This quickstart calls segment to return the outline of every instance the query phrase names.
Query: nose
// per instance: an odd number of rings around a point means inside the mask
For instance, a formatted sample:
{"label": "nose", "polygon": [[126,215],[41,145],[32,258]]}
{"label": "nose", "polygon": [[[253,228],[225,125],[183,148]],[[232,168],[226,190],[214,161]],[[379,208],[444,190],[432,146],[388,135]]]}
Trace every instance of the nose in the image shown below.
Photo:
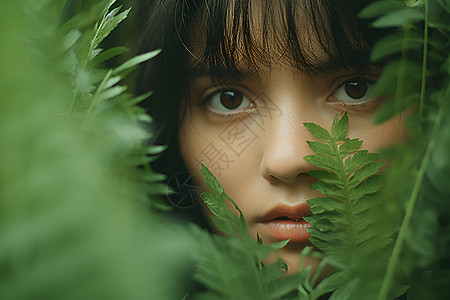
{"label": "nose", "polygon": [[315,167],[303,159],[305,155],[314,154],[305,141],[314,139],[310,133],[306,129],[303,124],[305,120],[305,112],[299,112],[291,107],[286,108],[280,116],[272,121],[270,129],[267,133],[268,137],[266,140],[264,152],[260,166],[260,172],[265,179],[272,184],[278,184],[282,183],[289,184],[293,184],[303,175]]}

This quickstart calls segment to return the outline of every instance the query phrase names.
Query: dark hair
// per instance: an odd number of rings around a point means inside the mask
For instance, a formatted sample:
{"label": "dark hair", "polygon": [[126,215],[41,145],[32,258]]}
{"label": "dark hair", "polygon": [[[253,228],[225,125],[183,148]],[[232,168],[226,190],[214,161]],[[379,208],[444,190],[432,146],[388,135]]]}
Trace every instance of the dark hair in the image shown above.
{"label": "dark hair", "polygon": [[[157,0],[148,2],[140,8],[142,29],[140,52],[161,48],[162,53],[143,68],[140,78],[140,89],[144,91],[153,90],[154,94],[146,104],[154,120],[155,143],[170,145],[165,158],[155,163],[155,169],[168,175],[183,171],[184,166],[178,150],[177,134],[180,118],[180,108],[186,92],[189,70],[193,67],[206,70],[214,77],[220,79],[239,76],[238,66],[243,64],[257,74],[256,63],[268,64],[274,53],[282,56],[288,63],[301,71],[311,74],[342,68],[360,69],[368,64],[370,50],[374,44],[385,33],[371,28],[368,20],[358,19],[357,14],[368,2],[360,0],[175,0]],[[317,55],[318,50],[311,45],[320,45],[322,53],[326,53],[327,57]],[[194,61],[191,53],[195,46],[195,53],[200,53]],[[254,4],[260,5],[255,16]],[[192,37],[194,27],[199,36]],[[256,25],[261,30],[255,31]]]}

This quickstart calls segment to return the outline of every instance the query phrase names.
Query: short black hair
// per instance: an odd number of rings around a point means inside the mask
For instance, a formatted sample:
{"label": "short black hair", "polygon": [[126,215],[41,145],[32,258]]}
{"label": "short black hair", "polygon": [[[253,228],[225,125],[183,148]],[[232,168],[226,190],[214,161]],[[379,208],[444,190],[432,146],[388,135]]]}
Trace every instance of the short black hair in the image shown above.
{"label": "short black hair", "polygon": [[[208,70],[212,76],[219,79],[239,75],[238,66],[243,63],[250,68],[258,63],[269,64],[273,53],[277,53],[292,66],[303,72],[310,74],[341,68],[360,68],[368,65],[370,51],[376,41],[386,34],[385,30],[375,29],[370,26],[371,20],[357,18],[358,13],[369,1],[357,0],[157,0],[147,2],[139,8],[141,16],[140,52],[148,51],[160,48],[162,53],[142,69],[139,85],[141,92],[151,90],[155,92],[146,105],[154,120],[155,143],[169,145],[169,150],[164,154],[166,158],[155,164],[155,169],[168,175],[181,171],[184,167],[178,148],[177,134],[180,120],[180,108],[187,89],[187,82],[193,56],[192,51],[196,53],[195,67]],[[201,42],[195,45],[192,36],[193,29],[201,31]],[[253,13],[255,4],[259,4],[258,11],[258,31],[254,30],[256,17]],[[311,45],[320,45],[320,52],[326,54],[326,58],[317,54],[318,50]]]}

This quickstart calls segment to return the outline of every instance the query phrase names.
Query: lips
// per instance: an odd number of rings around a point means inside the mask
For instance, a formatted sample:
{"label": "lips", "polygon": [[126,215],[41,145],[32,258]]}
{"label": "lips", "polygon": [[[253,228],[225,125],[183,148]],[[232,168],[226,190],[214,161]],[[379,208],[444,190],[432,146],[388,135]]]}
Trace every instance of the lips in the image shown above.
{"label": "lips", "polygon": [[261,223],[263,231],[274,239],[280,241],[290,239],[292,243],[300,242],[304,243],[309,241],[310,235],[307,230],[311,225],[302,218],[309,215],[310,216],[309,207],[305,202],[304,204],[295,206],[279,205],[271,210],[263,217],[263,221]]}

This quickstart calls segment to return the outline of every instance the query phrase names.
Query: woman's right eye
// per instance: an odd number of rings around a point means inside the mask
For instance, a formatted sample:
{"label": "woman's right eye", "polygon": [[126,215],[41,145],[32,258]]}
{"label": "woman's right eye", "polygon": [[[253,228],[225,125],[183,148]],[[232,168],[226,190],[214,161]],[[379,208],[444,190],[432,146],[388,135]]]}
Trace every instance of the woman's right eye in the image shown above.
{"label": "woman's right eye", "polygon": [[223,90],[216,92],[208,97],[207,104],[212,111],[219,114],[232,114],[241,112],[254,106],[253,102],[251,101],[244,95],[240,92],[232,90]]}

